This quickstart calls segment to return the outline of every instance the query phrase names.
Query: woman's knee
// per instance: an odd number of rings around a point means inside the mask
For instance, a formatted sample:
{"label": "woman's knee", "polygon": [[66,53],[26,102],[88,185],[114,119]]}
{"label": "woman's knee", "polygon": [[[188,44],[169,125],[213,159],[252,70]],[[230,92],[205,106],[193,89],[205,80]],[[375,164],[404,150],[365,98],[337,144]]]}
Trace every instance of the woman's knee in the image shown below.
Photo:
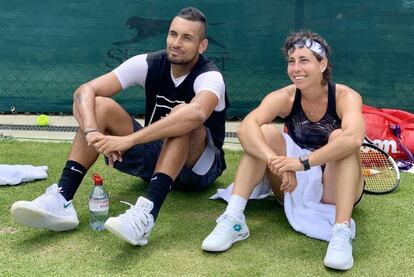
{"label": "woman's knee", "polygon": [[328,142],[329,142],[335,139],[342,133],[342,129],[337,129],[333,131],[332,131],[330,135],[329,134]]}
{"label": "woman's knee", "polygon": [[271,124],[265,124],[260,127],[263,135],[267,144],[278,154],[281,155],[285,155],[286,149],[286,143],[282,133],[275,125]]}

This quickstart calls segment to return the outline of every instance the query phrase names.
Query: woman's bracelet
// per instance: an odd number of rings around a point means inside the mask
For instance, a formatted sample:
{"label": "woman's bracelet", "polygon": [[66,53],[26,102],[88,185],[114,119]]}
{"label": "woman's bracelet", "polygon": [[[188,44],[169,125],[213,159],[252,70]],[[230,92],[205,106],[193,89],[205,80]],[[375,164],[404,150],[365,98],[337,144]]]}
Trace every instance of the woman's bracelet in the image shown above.
{"label": "woman's bracelet", "polygon": [[95,128],[88,128],[84,130],[84,135],[85,137],[88,133],[95,132],[100,132],[99,129]]}

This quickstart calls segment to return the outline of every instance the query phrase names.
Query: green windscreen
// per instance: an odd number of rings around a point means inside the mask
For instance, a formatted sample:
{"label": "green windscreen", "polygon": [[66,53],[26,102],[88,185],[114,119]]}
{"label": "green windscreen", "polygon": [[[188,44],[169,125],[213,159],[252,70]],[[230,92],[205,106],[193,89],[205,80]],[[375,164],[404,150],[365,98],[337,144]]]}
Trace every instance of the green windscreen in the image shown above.
{"label": "green windscreen", "polygon": [[[266,94],[290,83],[286,73],[286,62],[280,50],[284,40],[291,31],[302,29],[318,32],[326,39],[332,48],[333,81],[347,85],[361,93],[366,104],[382,107],[397,108],[414,112],[413,90],[414,86],[414,0],[342,1],[269,0],[259,1],[215,1],[211,0],[193,1],[173,1],[91,0],[87,1],[75,0],[57,1],[37,0],[0,1],[0,112],[8,113],[13,105],[18,113],[71,113],[73,93],[79,85],[113,69],[131,56],[164,48],[166,35],[170,21],[179,10],[187,5],[194,5],[207,15],[209,46],[205,56],[215,61],[223,73],[231,105],[228,117],[242,117],[258,105]],[[135,87],[122,92],[115,97],[130,114],[140,115],[144,113],[144,95],[142,87]]]}

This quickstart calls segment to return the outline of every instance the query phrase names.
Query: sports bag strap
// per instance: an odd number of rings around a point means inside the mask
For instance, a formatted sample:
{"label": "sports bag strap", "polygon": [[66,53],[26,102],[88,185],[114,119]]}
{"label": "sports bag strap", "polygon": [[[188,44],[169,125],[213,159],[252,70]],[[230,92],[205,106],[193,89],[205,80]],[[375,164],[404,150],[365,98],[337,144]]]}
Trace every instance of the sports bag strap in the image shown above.
{"label": "sports bag strap", "polygon": [[408,160],[399,160],[399,164],[398,167],[403,170],[407,170],[411,168],[413,164],[414,160],[414,158],[411,152],[403,142],[401,139],[401,129],[400,125],[396,124],[390,124],[389,128],[390,128],[396,137],[396,139],[397,143],[400,148],[408,158]]}

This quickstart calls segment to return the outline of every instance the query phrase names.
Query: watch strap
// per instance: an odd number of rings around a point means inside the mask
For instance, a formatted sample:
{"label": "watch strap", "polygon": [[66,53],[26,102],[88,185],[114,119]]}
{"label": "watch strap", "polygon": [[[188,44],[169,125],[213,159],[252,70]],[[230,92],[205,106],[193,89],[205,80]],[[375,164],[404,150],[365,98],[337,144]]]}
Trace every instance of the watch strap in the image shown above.
{"label": "watch strap", "polygon": [[308,155],[303,155],[299,157],[300,162],[301,162],[304,167],[305,172],[306,171],[310,169],[309,159]]}

